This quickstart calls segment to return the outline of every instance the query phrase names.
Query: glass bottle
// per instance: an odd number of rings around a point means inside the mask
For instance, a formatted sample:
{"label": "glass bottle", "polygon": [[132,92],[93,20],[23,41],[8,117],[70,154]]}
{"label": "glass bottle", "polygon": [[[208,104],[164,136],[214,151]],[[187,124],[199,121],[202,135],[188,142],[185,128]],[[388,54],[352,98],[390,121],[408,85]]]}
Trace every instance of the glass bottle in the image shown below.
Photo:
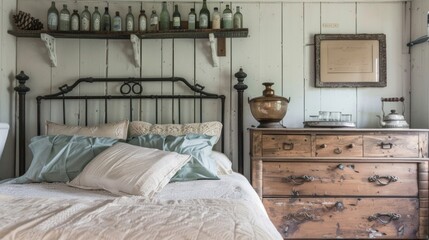
{"label": "glass bottle", "polygon": [[152,13],[150,19],[150,24],[149,31],[158,31],[159,29],[159,19],[158,15],[157,15],[155,10],[152,10]]}
{"label": "glass bottle", "polygon": [[67,5],[65,4],[64,3],[63,8],[60,12],[60,19],[59,30],[62,31],[69,31],[70,29],[70,13],[67,8]]}
{"label": "glass bottle", "polygon": [[164,2],[162,2],[162,10],[160,14],[160,27],[159,25],[160,30],[167,30],[169,29],[170,21],[170,16],[167,8],[167,4],[164,0]]}
{"label": "glass bottle", "polygon": [[217,7],[215,7],[214,10],[212,17],[212,29],[220,29],[221,27],[221,16],[219,12]]}
{"label": "glass bottle", "polygon": [[121,18],[119,14],[119,11],[116,11],[116,14],[114,18],[113,17],[112,26],[112,31],[117,32],[122,31],[122,22]]}
{"label": "glass bottle", "polygon": [[140,10],[139,21],[139,31],[142,32],[146,32],[147,30],[147,17],[145,13],[145,10]]}
{"label": "glass bottle", "polygon": [[188,29],[193,30],[195,29],[196,23],[196,15],[195,10],[196,9],[192,8],[191,7],[190,12],[188,16]]}
{"label": "glass bottle", "polygon": [[99,11],[98,12],[98,7],[95,7],[95,10],[92,15],[92,25],[91,27],[92,31],[100,31],[101,29],[101,15]]}
{"label": "glass bottle", "polygon": [[91,15],[88,9],[88,6],[85,6],[85,8],[83,12],[81,14],[81,31],[90,31],[91,21]]}
{"label": "glass bottle", "polygon": [[173,28],[176,29],[180,29],[181,27],[181,16],[179,11],[178,10],[178,6],[176,3],[175,7],[175,11],[173,13]]}
{"label": "glass bottle", "polygon": [[243,28],[243,17],[241,11],[240,13],[240,8],[238,5],[236,8],[236,13],[234,14],[233,21],[233,27],[236,28]]}
{"label": "glass bottle", "polygon": [[105,11],[102,17],[102,31],[110,31],[111,29],[111,19],[110,15],[108,11],[108,7],[105,7]]}
{"label": "glass bottle", "polygon": [[208,11],[206,0],[203,0],[203,6],[201,10],[200,9],[199,18],[199,27],[200,29],[204,29],[209,28],[210,14],[209,9]]}
{"label": "glass bottle", "polygon": [[128,14],[126,16],[126,31],[130,32],[134,31],[134,15],[133,17],[131,6],[129,6],[128,9]]}
{"label": "glass bottle", "polygon": [[55,2],[53,1],[52,0],[51,7],[48,9],[47,20],[48,18],[47,25],[48,30],[53,31],[54,31],[58,30],[58,23],[59,13],[55,6]]}
{"label": "glass bottle", "polygon": [[233,27],[233,15],[231,9],[230,9],[228,4],[227,3],[225,10],[223,11],[222,18],[222,23],[223,27],[221,28],[228,29],[232,29]]}
{"label": "glass bottle", "polygon": [[71,31],[79,31],[80,22],[80,18],[78,12],[78,10],[73,10],[73,14],[71,16]]}

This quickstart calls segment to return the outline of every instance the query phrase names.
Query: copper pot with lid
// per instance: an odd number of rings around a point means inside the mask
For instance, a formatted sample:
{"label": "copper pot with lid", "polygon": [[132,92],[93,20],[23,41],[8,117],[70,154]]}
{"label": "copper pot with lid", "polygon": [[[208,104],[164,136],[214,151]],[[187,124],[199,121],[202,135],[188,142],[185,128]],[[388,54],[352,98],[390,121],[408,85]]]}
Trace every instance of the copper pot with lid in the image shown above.
{"label": "copper pot with lid", "polygon": [[260,124],[257,128],[282,128],[285,127],[279,123],[284,117],[286,114],[289,101],[290,103],[290,98],[288,99],[280,96],[276,96],[271,86],[275,84],[271,82],[265,82],[261,83],[266,87],[263,91],[263,96],[257,97],[250,100],[249,101],[251,112],[253,116]]}

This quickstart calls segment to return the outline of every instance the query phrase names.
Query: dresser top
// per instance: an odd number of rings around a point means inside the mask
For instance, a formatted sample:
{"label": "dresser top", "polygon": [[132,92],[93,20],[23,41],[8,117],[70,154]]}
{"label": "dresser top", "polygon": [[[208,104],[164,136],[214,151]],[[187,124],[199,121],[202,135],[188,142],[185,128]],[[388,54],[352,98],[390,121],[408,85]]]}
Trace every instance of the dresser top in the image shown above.
{"label": "dresser top", "polygon": [[248,129],[255,131],[277,132],[287,131],[288,132],[313,132],[317,131],[318,132],[429,132],[429,129],[416,129],[392,128],[255,128],[253,127]]}

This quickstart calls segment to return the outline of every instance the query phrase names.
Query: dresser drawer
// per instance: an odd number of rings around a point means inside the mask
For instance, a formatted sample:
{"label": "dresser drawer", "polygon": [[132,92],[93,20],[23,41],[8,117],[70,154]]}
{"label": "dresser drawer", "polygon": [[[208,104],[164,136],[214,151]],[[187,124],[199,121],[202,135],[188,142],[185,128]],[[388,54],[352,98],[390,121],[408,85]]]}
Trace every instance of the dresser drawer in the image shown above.
{"label": "dresser drawer", "polygon": [[362,135],[316,135],[315,140],[315,148],[317,157],[362,157],[363,153],[362,146]]}
{"label": "dresser drawer", "polygon": [[399,158],[404,157],[419,158],[419,139],[418,134],[380,134],[378,135],[364,135],[363,139],[364,143],[364,157],[395,157]]}
{"label": "dresser drawer", "polygon": [[263,196],[351,196],[417,196],[418,192],[417,175],[417,163],[357,163],[335,162],[330,163],[324,162],[263,162],[262,192]]}
{"label": "dresser drawer", "polygon": [[311,136],[309,135],[263,135],[262,140],[262,156],[277,157],[311,157],[311,140],[310,142]]}
{"label": "dresser drawer", "polygon": [[419,222],[419,206],[417,198],[309,198],[265,198],[263,202],[272,222],[285,238],[308,238],[317,239],[326,238],[330,239],[339,238],[383,238],[390,239],[397,238],[408,239],[417,238]]}

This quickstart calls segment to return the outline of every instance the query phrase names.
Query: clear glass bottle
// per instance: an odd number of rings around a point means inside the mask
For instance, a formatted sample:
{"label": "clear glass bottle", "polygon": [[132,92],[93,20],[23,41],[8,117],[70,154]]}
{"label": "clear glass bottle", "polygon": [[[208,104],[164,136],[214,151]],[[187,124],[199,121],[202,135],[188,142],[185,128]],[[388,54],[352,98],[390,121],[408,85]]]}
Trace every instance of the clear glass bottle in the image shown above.
{"label": "clear glass bottle", "polygon": [[222,28],[225,29],[232,29],[233,27],[233,15],[231,9],[230,9],[228,4],[227,3],[225,10],[223,11],[222,18]]}
{"label": "clear glass bottle", "polygon": [[102,31],[110,31],[111,29],[111,19],[108,9],[108,7],[105,7],[105,11],[102,17]]}
{"label": "clear glass bottle", "polygon": [[192,8],[191,7],[190,12],[188,15],[188,29],[193,30],[195,29],[196,25],[196,15],[195,10],[196,9]]}
{"label": "clear glass bottle", "polygon": [[152,10],[152,13],[150,19],[149,31],[159,31],[159,18],[155,10]]}
{"label": "clear glass bottle", "polygon": [[69,31],[70,29],[70,13],[67,8],[67,5],[65,4],[64,3],[63,8],[60,12],[59,30],[62,31]]}
{"label": "clear glass bottle", "polygon": [[173,28],[176,29],[180,29],[181,27],[181,17],[180,13],[178,9],[178,5],[176,3],[175,7],[175,11],[173,13]]}
{"label": "clear glass bottle", "polygon": [[130,5],[128,8],[128,13],[127,13],[125,21],[126,25],[126,31],[130,32],[134,31],[134,17],[132,13],[132,9]]}
{"label": "clear glass bottle", "polygon": [[240,8],[238,5],[236,8],[236,12],[233,17],[233,28],[243,28],[243,17],[241,11],[240,13]]}
{"label": "clear glass bottle", "polygon": [[113,18],[112,25],[112,31],[114,32],[118,32],[122,31],[122,20],[119,14],[119,11],[116,11],[115,17]]}
{"label": "clear glass bottle", "polygon": [[100,31],[101,29],[101,15],[99,11],[98,12],[98,7],[95,7],[95,9],[92,15],[92,22],[91,20],[92,24],[91,29],[93,31]]}
{"label": "clear glass bottle", "polygon": [[146,32],[147,30],[147,17],[145,13],[145,10],[140,10],[139,21],[139,31],[142,32]]}
{"label": "clear glass bottle", "polygon": [[51,31],[55,31],[58,30],[58,25],[59,13],[55,6],[55,2],[53,1],[52,0],[51,6],[48,10],[47,17],[47,29]]}
{"label": "clear glass bottle", "polygon": [[83,12],[81,14],[81,31],[90,31],[91,21],[91,14],[88,9],[88,6],[85,6],[85,8]]}
{"label": "clear glass bottle", "polygon": [[209,20],[210,22],[210,13],[207,7],[207,5],[206,0],[203,0],[203,6],[201,10],[200,9],[199,18],[199,28],[201,29],[205,29],[210,27]]}
{"label": "clear glass bottle", "polygon": [[164,0],[164,2],[162,2],[162,10],[160,14],[160,24],[159,28],[161,31],[164,30],[168,30],[170,25],[170,16],[167,8],[167,4]]}
{"label": "clear glass bottle", "polygon": [[221,16],[219,12],[217,7],[215,7],[214,10],[212,17],[212,29],[220,29],[221,27]]}
{"label": "clear glass bottle", "polygon": [[71,31],[79,31],[80,22],[80,18],[79,15],[78,10],[73,10],[73,13],[70,18],[71,23],[70,25]]}

